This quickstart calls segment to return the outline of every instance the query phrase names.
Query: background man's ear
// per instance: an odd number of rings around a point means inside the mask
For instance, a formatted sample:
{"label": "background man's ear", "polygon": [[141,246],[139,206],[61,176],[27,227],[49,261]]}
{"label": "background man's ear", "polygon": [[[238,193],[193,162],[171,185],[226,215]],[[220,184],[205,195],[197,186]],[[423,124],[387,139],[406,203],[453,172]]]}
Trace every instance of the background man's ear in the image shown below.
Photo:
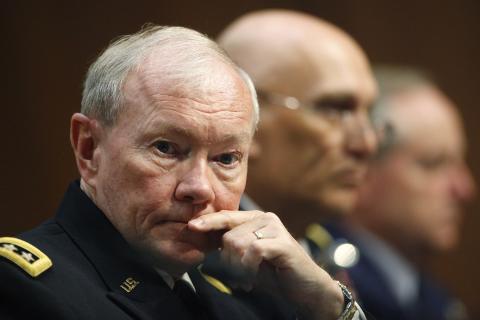
{"label": "background man's ear", "polygon": [[88,183],[97,173],[97,162],[94,156],[94,152],[98,145],[98,128],[99,126],[97,121],[86,116],[80,113],[76,113],[71,117],[70,137],[71,145],[73,149],[78,169],[83,180]]}
{"label": "background man's ear", "polygon": [[261,152],[261,147],[258,141],[254,135],[249,151],[249,160],[253,161],[257,160],[260,156]]}

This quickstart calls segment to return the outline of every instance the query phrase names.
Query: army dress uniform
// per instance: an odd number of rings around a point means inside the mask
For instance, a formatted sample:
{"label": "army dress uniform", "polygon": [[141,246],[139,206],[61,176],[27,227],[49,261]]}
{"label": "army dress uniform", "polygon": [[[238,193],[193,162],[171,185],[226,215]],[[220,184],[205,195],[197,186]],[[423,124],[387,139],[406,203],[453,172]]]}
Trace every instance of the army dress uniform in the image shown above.
{"label": "army dress uniform", "polygon": [[56,216],[34,229],[23,234],[18,238],[0,237],[0,319],[139,319],[143,320],[152,319],[293,319],[296,315],[283,313],[267,306],[263,309],[269,311],[260,315],[248,305],[231,295],[230,290],[217,280],[203,273],[200,267],[195,267],[188,273],[193,287],[190,293],[185,294],[185,288],[178,293],[175,286],[173,290],[156,270],[145,264],[105,216],[83,192],[76,180],[68,189]]}
{"label": "army dress uniform", "polygon": [[348,273],[353,283],[365,310],[377,320],[465,320],[469,319],[464,306],[459,300],[453,297],[427,275],[415,269],[411,269],[415,276],[415,283],[418,287],[415,295],[409,294],[415,297],[409,304],[402,304],[395,292],[394,288],[389,280],[390,274],[401,281],[409,280],[399,274],[404,270],[398,269],[405,261],[401,260],[392,260],[396,269],[386,270],[380,262],[390,260],[395,257],[388,252],[384,252],[385,248],[383,242],[379,243],[368,241],[366,231],[355,230],[344,224],[331,224],[326,227],[335,239],[345,239],[356,245],[360,252],[358,263],[348,269]]}

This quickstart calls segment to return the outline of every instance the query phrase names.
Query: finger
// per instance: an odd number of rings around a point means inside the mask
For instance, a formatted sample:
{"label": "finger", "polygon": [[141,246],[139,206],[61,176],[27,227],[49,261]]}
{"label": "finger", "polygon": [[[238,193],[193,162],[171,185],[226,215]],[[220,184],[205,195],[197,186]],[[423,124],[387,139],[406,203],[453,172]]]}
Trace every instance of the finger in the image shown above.
{"label": "finger", "polygon": [[256,245],[252,244],[246,251],[241,260],[241,264],[245,269],[249,270],[249,273],[251,273],[255,275],[258,273],[259,267],[263,260],[263,256],[258,252],[256,251],[258,250]]}
{"label": "finger", "polygon": [[254,285],[278,294],[279,290],[277,284],[276,271],[277,269],[274,264],[268,261],[268,258],[273,258],[272,252],[268,253],[268,250],[263,250],[271,245],[267,242],[277,242],[273,239],[263,239],[254,241],[246,252],[241,261],[243,268],[250,271],[250,276],[255,278],[253,281]]}
{"label": "finger", "polygon": [[195,219],[190,220],[188,223],[189,228],[199,231],[206,231],[228,229],[232,229],[239,225],[244,223],[255,218],[263,212],[259,211],[230,211],[224,210],[218,212],[206,214],[199,217]]}
{"label": "finger", "polygon": [[220,253],[221,261],[219,262],[222,267],[223,268],[227,269],[232,276],[229,280],[229,284],[234,288],[239,288],[239,287],[243,288],[247,285],[251,285],[255,279],[250,272],[241,266],[240,260],[236,261],[238,262],[233,261],[232,256],[228,250],[222,250]]}
{"label": "finger", "polygon": [[266,262],[279,269],[289,269],[300,263],[306,259],[307,255],[294,239],[290,239],[286,237],[280,236],[276,238],[266,238],[254,241],[251,244],[243,256],[242,261],[242,265],[258,269],[258,267],[262,262]]}
{"label": "finger", "polygon": [[260,236],[274,238],[275,234],[271,229],[275,230],[275,228],[270,228],[266,223],[260,219],[253,219],[241,224],[230,230],[224,233],[222,237],[222,243],[224,247],[226,246],[231,249],[240,254],[243,254],[246,249],[247,249],[251,242],[258,239],[258,235],[255,234],[257,231]]}
{"label": "finger", "polygon": [[[276,221],[278,220],[266,218],[259,217],[248,221],[224,233],[222,239],[222,250],[230,256],[230,261],[237,263],[242,266],[241,260],[254,241],[258,241],[266,238],[271,239],[275,238],[280,235],[282,237],[282,232],[286,232],[283,226]],[[256,267],[251,270],[255,273]]]}
{"label": "finger", "polygon": [[220,250],[220,254],[221,262],[222,264],[229,269],[234,270],[232,271],[236,274],[238,271],[239,270],[238,265],[235,265],[235,263],[231,258],[231,251],[230,251],[223,248]]}
{"label": "finger", "polygon": [[256,220],[250,220],[223,234],[222,239],[222,247],[221,252],[225,263],[229,263],[232,268],[238,269],[238,272],[245,273],[245,271],[240,269],[244,269],[242,265],[241,260],[245,252],[252,242],[257,239],[252,230],[260,229],[263,225],[259,225],[260,222]]}
{"label": "finger", "polygon": [[246,268],[255,274],[258,272],[258,269],[262,262],[268,262],[274,259],[281,254],[286,254],[291,252],[281,250],[288,250],[288,245],[284,244],[286,239],[289,239],[284,232],[287,232],[280,225],[272,224],[256,230],[261,233],[263,237],[259,238],[254,231],[254,240],[250,242],[243,255],[241,262],[243,267]]}
{"label": "finger", "polygon": [[254,230],[260,230],[268,237],[274,237],[279,228],[275,224],[272,226],[265,226],[266,221],[263,219],[255,219],[248,221],[225,233],[222,238],[222,245],[221,255],[223,258],[224,263],[231,264],[227,267],[232,270],[236,275],[236,279],[240,287],[241,287],[245,290],[250,289],[255,279],[258,268],[256,264],[247,264],[241,263],[245,253],[254,241],[259,241],[254,233]]}
{"label": "finger", "polygon": [[260,265],[264,260],[268,262],[268,258],[275,257],[272,250],[271,245],[276,246],[276,242],[279,240],[273,239],[261,239],[259,240],[253,241],[246,251],[242,258],[241,262],[244,267],[252,271],[256,274]]}
{"label": "finger", "polygon": [[221,262],[224,268],[226,268],[235,276],[231,279],[230,284],[233,288],[240,288],[246,291],[250,291],[252,289],[255,279],[255,275],[251,271],[246,269],[241,263],[241,256],[240,256],[232,251],[224,248],[220,253],[221,258]]}

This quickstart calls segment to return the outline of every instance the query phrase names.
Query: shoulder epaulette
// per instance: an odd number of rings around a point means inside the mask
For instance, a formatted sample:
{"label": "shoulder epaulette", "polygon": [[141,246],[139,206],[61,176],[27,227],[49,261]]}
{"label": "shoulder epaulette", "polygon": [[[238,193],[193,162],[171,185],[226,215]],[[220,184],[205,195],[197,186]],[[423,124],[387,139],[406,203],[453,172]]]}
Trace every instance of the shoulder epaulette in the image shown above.
{"label": "shoulder epaulette", "polygon": [[221,292],[226,294],[231,295],[233,291],[222,282],[216,278],[204,273],[201,269],[202,267],[202,265],[201,265],[197,268],[200,274],[208,283]]}
{"label": "shoulder epaulette", "polygon": [[309,225],[306,230],[306,237],[315,243],[318,247],[322,249],[326,249],[328,246],[332,244],[333,240],[333,239],[329,232],[322,226],[319,224],[315,223]]}
{"label": "shoulder epaulette", "polygon": [[17,238],[9,237],[0,237],[0,256],[5,258],[16,264],[31,276],[33,277],[37,277],[52,266],[51,260],[42,252],[37,248],[29,243]]}

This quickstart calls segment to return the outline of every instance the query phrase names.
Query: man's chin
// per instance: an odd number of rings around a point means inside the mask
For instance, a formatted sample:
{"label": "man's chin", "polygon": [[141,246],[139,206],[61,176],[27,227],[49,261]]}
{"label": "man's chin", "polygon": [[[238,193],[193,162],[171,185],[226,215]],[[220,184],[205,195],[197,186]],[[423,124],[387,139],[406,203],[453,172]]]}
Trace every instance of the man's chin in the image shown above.
{"label": "man's chin", "polygon": [[198,250],[199,249],[193,249],[191,250],[182,252],[178,254],[175,258],[178,262],[180,264],[184,266],[188,269],[192,267],[193,266],[200,264],[205,259],[206,253],[206,252]]}
{"label": "man's chin", "polygon": [[436,239],[434,247],[435,251],[440,254],[451,250],[458,246],[460,242],[460,236],[457,230],[447,230],[440,235],[436,237]]}
{"label": "man's chin", "polygon": [[324,193],[321,201],[326,210],[330,212],[332,216],[342,216],[350,214],[352,210],[357,197],[357,190],[349,188],[335,188]]}

